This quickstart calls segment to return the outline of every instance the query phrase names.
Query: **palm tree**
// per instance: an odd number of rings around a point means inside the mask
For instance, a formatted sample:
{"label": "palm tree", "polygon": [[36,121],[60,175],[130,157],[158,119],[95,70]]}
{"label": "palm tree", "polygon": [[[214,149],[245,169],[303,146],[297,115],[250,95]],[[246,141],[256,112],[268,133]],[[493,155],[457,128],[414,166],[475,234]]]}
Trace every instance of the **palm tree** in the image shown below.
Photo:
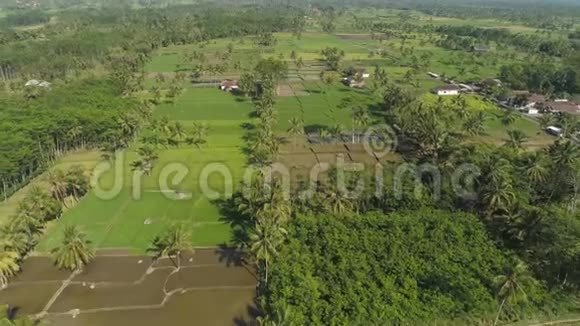
{"label": "palm tree", "polygon": [[256,321],[257,321],[259,326],[291,326],[296,324],[292,320],[292,310],[290,306],[285,304],[279,309],[275,309],[275,313],[272,315],[261,316],[257,317]]}
{"label": "palm tree", "polygon": [[90,246],[91,242],[87,239],[85,234],[76,226],[66,226],[64,230],[64,235],[62,243],[59,247],[53,248],[52,253],[55,261],[55,265],[59,268],[74,271],[79,271],[93,259],[94,254]]}
{"label": "palm tree", "polygon": [[325,128],[320,128],[319,131],[319,137],[321,142],[326,142],[330,136],[330,135],[329,131]]}
{"label": "palm tree", "polygon": [[153,243],[153,247],[148,250],[154,254],[155,259],[159,259],[163,257],[166,257],[170,259],[178,271],[180,268],[180,262],[181,256],[184,251],[193,251],[191,244],[191,235],[184,225],[173,225],[162,234],[154,239]]}
{"label": "palm tree", "polygon": [[548,153],[550,158],[555,165],[559,168],[570,168],[574,166],[578,161],[580,157],[580,151],[577,145],[573,143],[569,140],[558,140],[548,148]]}
{"label": "palm tree", "polygon": [[541,152],[535,152],[526,156],[524,164],[525,174],[532,182],[537,183],[544,182],[548,174],[547,161],[545,155]]}
{"label": "palm tree", "polygon": [[72,165],[66,174],[65,179],[67,186],[67,194],[70,195],[77,201],[88,192],[89,188],[89,178],[85,174],[84,169],[79,165]]}
{"label": "palm tree", "polygon": [[486,118],[485,119],[485,114],[482,112],[478,112],[478,113],[468,118],[465,122],[463,126],[463,128],[467,134],[471,135],[472,136],[476,136],[482,134],[485,130],[484,125]]}
{"label": "palm tree", "polygon": [[526,301],[527,297],[524,290],[525,286],[533,281],[533,280],[528,271],[526,266],[523,262],[516,258],[510,264],[504,274],[495,277],[494,282],[498,289],[497,294],[498,297],[501,301],[495,321],[494,326],[498,323],[501,314],[506,303],[514,305],[522,301]]}
{"label": "palm tree", "polygon": [[257,260],[264,263],[265,271],[265,285],[268,281],[269,265],[270,260],[277,255],[278,251],[277,249],[283,242],[288,232],[273,218],[262,218],[256,225],[254,230],[250,236],[250,250],[255,256]]}
{"label": "palm tree", "polygon": [[126,144],[133,139],[138,128],[139,123],[137,119],[131,114],[126,113],[119,116],[118,123],[121,129],[123,137],[122,141]]}
{"label": "palm tree", "polygon": [[133,169],[143,171],[147,176],[152,172],[155,161],[158,159],[158,155],[155,150],[151,147],[147,145],[138,148],[138,153],[142,159],[132,162]]}
{"label": "palm tree", "polygon": [[548,127],[554,125],[555,121],[554,115],[553,114],[545,113],[547,114],[543,114],[538,120],[538,121],[540,124],[541,128],[545,130]]}
{"label": "palm tree", "polygon": [[504,126],[509,126],[516,122],[519,118],[520,117],[517,111],[513,109],[507,109],[509,110],[505,110],[504,113],[501,118],[501,121]]}
{"label": "palm tree", "polygon": [[6,223],[0,226],[0,250],[16,252],[22,254],[26,252],[30,245],[29,238],[24,230],[20,228],[17,224],[11,223]]}
{"label": "palm tree", "polygon": [[487,204],[488,212],[494,212],[498,210],[508,210],[512,205],[515,200],[516,196],[512,184],[507,180],[503,179],[498,182],[493,181],[486,185],[483,194],[483,199]]}
{"label": "palm tree", "polygon": [[27,238],[32,238],[42,232],[43,224],[42,217],[37,216],[36,213],[29,208],[30,206],[25,200],[19,204],[16,215],[14,217],[10,222],[9,227],[14,230],[15,229],[21,230],[29,237]]}
{"label": "palm tree", "polygon": [[339,141],[340,143],[343,132],[344,129],[342,125],[338,124],[336,124],[332,126],[329,131],[333,139],[335,139],[338,143]]}
{"label": "palm tree", "polygon": [[171,125],[171,137],[175,139],[178,146],[179,146],[180,141],[181,143],[186,136],[186,133],[184,128],[182,124],[178,121],[176,121],[172,127]]}
{"label": "palm tree", "polygon": [[519,130],[509,130],[507,133],[509,138],[506,140],[505,145],[506,147],[514,149],[522,149],[523,145],[527,140],[527,136],[522,132]]}
{"label": "palm tree", "polygon": [[9,278],[13,277],[20,269],[18,263],[19,255],[17,252],[13,251],[0,250],[0,288],[4,288],[7,286]]}
{"label": "palm tree", "polygon": [[49,171],[47,175],[47,182],[49,183],[51,192],[53,197],[57,200],[63,202],[66,196],[67,184],[65,175],[63,171],[59,169],[55,169]]}
{"label": "palm tree", "polygon": [[302,120],[296,117],[293,118],[289,120],[290,126],[287,131],[294,139],[294,147],[296,147],[297,143],[297,139],[299,136],[304,134],[304,129]]}
{"label": "palm tree", "polygon": [[[357,108],[353,110],[353,126],[358,128],[362,127],[366,127],[368,124],[370,119],[368,113],[365,109],[361,108]],[[359,132],[358,142],[360,143],[360,134]],[[353,144],[354,142],[354,131],[353,133]]]}
{"label": "palm tree", "polygon": [[193,123],[193,129],[192,136],[190,139],[192,144],[193,144],[198,147],[202,144],[206,142],[204,138],[206,137],[208,129],[207,125],[206,125],[202,123]]}

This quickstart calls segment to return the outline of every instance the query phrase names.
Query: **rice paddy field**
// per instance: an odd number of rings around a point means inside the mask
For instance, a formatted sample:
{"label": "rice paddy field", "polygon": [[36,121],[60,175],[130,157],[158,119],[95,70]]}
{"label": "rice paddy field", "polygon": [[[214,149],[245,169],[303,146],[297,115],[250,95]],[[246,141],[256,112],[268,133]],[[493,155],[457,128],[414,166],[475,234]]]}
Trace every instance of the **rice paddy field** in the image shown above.
{"label": "rice paddy field", "polygon": [[[173,104],[163,104],[157,108],[155,114],[190,126],[194,121],[207,123],[209,130],[206,144],[199,148],[187,146],[159,150],[159,158],[152,173],[135,181],[134,172],[130,165],[137,157],[137,143],[117,158],[118,167],[102,173],[99,178],[94,178],[93,186],[106,190],[118,188],[109,195],[101,196],[98,191],[93,191],[79,204],[50,226],[46,236],[38,245],[37,252],[47,252],[59,243],[62,228],[69,224],[80,225],[97,248],[128,248],[138,253],[144,253],[153,239],[170,224],[183,224],[192,229],[192,243],[196,246],[214,246],[228,243],[231,239],[231,231],[227,221],[222,220],[218,205],[201,194],[200,175],[204,168],[211,164],[218,164],[227,168],[232,178],[231,183],[236,187],[242,179],[246,158],[242,151],[244,131],[242,125],[248,122],[251,109],[250,103],[214,89],[198,89],[190,88]],[[217,174],[211,174],[206,180],[210,188],[222,193],[226,188],[224,178]],[[177,182],[173,178],[176,169],[183,171],[185,175]]]}
{"label": "rice paddy field", "polygon": [[71,273],[56,269],[49,257],[31,257],[23,264],[22,271],[7,288],[0,291],[0,304],[8,304],[19,309],[18,313],[43,317],[43,324],[63,326],[124,325],[156,325],[165,324],[178,326],[197,325],[251,325],[257,311],[254,301],[256,282],[255,271],[251,265],[246,265],[241,258],[241,253],[231,249],[199,249],[194,252],[184,253],[183,262],[178,270],[169,259],[154,260],[150,257],[121,251],[101,251],[93,261],[81,273]]}
{"label": "rice paddy field", "polygon": [[[209,128],[205,144],[199,148],[189,145],[158,149],[159,157],[151,174],[142,176],[133,171],[131,164],[137,157],[138,141],[120,154],[113,163],[102,161],[98,151],[73,153],[56,162],[54,168],[66,168],[74,164],[82,164],[91,175],[92,190],[79,204],[67,210],[59,220],[51,222],[36,248],[35,256],[24,262],[23,271],[8,288],[0,292],[0,304],[7,303],[21,307],[24,314],[43,314],[56,325],[75,326],[140,324],[145,325],[247,325],[255,313],[254,302],[256,279],[252,266],[239,261],[228,249],[225,253],[215,248],[226,248],[233,244],[233,232],[229,216],[220,206],[227,189],[238,190],[247,166],[247,157],[244,151],[252,119],[253,104],[250,98],[220,91],[215,87],[200,87],[188,82],[183,93],[172,102],[159,104],[152,114],[157,118],[167,117],[171,123],[178,122],[190,129],[194,123],[205,123]],[[352,129],[351,110],[340,106],[344,99],[352,97],[359,106],[369,108],[372,122],[382,123],[380,96],[371,89],[351,89],[337,81],[329,85],[320,81],[320,74],[325,68],[319,53],[324,47],[336,47],[346,53],[341,65],[365,68],[372,73],[376,66],[386,71],[390,80],[403,84],[402,79],[410,69],[411,57],[428,57],[424,75],[415,76],[417,83],[413,90],[416,98],[434,102],[437,97],[426,93],[443,82],[429,78],[426,70],[467,81],[496,77],[502,64],[526,60],[526,55],[509,48],[481,54],[447,50],[436,46],[424,35],[413,35],[404,41],[396,37],[380,41],[356,30],[348,17],[338,26],[334,34],[322,33],[319,26],[311,20],[300,39],[288,33],[275,33],[276,44],[270,47],[257,46],[253,37],[211,40],[203,44],[172,46],[158,50],[146,67],[145,97],[151,96],[151,88],[168,86],[158,80],[161,75],[169,78],[179,72],[190,74],[193,67],[201,62],[191,54],[204,54],[208,63],[225,65],[223,73],[205,73],[202,78],[211,81],[239,77],[242,72],[252,69],[260,58],[276,57],[286,60],[289,66],[289,76],[279,87],[275,105],[278,119],[275,131],[281,136],[287,136],[289,120],[295,117],[303,119],[307,133],[339,124],[346,130]],[[306,137],[300,137],[295,144],[290,138],[282,145],[277,161],[305,175],[309,168],[320,162],[335,163],[338,154],[369,166],[378,163],[360,144],[309,144]],[[56,270],[46,254],[60,244],[63,228],[71,224],[80,226],[98,251],[97,259],[81,274],[75,275]],[[185,268],[175,271],[167,261],[153,262],[147,254],[153,239],[172,224],[181,224],[191,230],[191,242],[198,252],[185,260]],[[499,144],[505,140],[508,128],[501,124],[501,109],[478,96],[465,96],[469,108],[486,112],[485,133],[468,141]],[[510,128],[523,131],[531,148],[542,146],[554,140],[542,132],[534,119],[522,118]],[[402,11],[383,11],[353,10],[357,17],[397,22]],[[14,213],[18,202],[27,191],[27,187],[0,204],[0,220]],[[466,24],[460,19],[431,17],[412,11],[411,18],[425,24]],[[481,27],[503,26],[517,32],[534,33],[533,29],[490,20],[472,22]],[[397,153],[383,157],[381,163],[401,161]],[[304,61],[304,67],[298,68],[291,57],[294,53]],[[220,194],[210,199],[203,191],[206,186]],[[40,175],[32,184],[46,186],[45,177]],[[209,168],[226,171],[226,178],[221,172],[207,173]]]}
{"label": "rice paddy field", "polygon": [[[210,199],[203,195],[200,181],[208,180],[209,187],[223,194],[228,184],[220,174],[216,173],[201,177],[207,165],[216,164],[227,169],[234,190],[239,185],[244,174],[247,158],[244,153],[246,128],[252,121],[252,104],[249,98],[219,91],[217,87],[203,88],[187,83],[184,92],[172,103],[164,103],[155,108],[154,116],[181,122],[186,128],[197,122],[205,122],[209,127],[207,143],[200,148],[185,146],[159,150],[159,159],[151,175],[134,180],[134,173],[129,164],[137,158],[136,150],[140,144],[135,144],[118,159],[119,167],[106,172],[92,182],[101,188],[112,189],[117,185],[116,195],[105,199],[93,190],[80,204],[69,211],[58,221],[52,224],[37,248],[38,252],[46,252],[59,243],[61,231],[66,224],[79,224],[98,248],[126,248],[138,253],[144,253],[155,236],[170,224],[182,223],[192,229],[192,244],[203,247],[229,244],[232,239],[232,232],[226,216],[220,211],[219,200]],[[401,40],[393,39],[380,42],[365,34],[339,32],[332,34],[318,32],[310,25],[310,30],[298,38],[287,33],[277,33],[275,46],[265,48],[257,45],[254,38],[210,40],[202,45],[171,46],[159,50],[146,67],[148,86],[161,86],[157,75],[170,76],[178,72],[189,72],[192,66],[199,63],[191,54],[195,51],[204,55],[208,61],[226,66],[225,72],[218,74],[205,74],[202,79],[215,80],[239,77],[242,72],[254,66],[259,58],[276,57],[288,61],[290,70],[288,78],[279,88],[276,103],[278,122],[275,130],[281,135],[285,135],[291,118],[298,117],[304,119],[306,132],[314,132],[322,126],[342,125],[345,130],[353,128],[350,109],[340,108],[340,102],[346,98],[353,98],[362,106],[371,108],[371,112],[380,111],[380,98],[369,89],[357,90],[346,87],[338,81],[330,85],[320,82],[318,77],[324,66],[320,59],[320,50],[328,45],[345,51],[344,66],[366,67],[371,73],[375,66],[385,69],[390,79],[397,81],[408,71],[400,47]],[[417,57],[426,52],[431,54],[429,70],[450,75],[464,72],[463,78],[481,79],[496,76],[499,67],[498,58],[506,55],[495,51],[481,55],[441,49],[419,38],[406,40],[406,47],[413,47]],[[500,123],[501,110],[494,105],[476,96],[467,96],[468,106],[475,110],[483,110],[487,116],[485,134],[472,140],[478,142],[503,143],[508,129]],[[513,127],[522,130],[528,138],[530,147],[540,146],[553,140],[541,131],[537,123],[530,119],[520,119]],[[415,91],[418,97],[434,100],[435,96],[425,94],[442,82],[430,78],[426,75],[417,76],[419,84]],[[296,157],[292,146],[284,146],[281,161],[294,162],[305,152],[311,162],[309,145],[301,138],[302,149],[296,149]],[[307,64],[299,71],[290,58],[293,52]],[[185,170],[185,175],[176,180],[175,166]],[[368,55],[379,50],[388,54],[380,57]],[[377,123],[382,120],[380,112],[373,117]],[[459,68],[469,62],[471,67]],[[517,54],[512,60],[522,60]]]}

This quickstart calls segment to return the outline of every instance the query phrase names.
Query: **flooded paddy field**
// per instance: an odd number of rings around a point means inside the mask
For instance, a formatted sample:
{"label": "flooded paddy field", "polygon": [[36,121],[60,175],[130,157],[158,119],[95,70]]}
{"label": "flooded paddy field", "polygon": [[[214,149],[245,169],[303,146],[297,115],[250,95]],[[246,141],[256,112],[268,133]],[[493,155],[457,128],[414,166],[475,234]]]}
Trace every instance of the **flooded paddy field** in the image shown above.
{"label": "flooded paddy field", "polygon": [[110,253],[101,253],[80,273],[61,272],[54,267],[49,257],[31,257],[23,264],[23,272],[5,289],[0,292],[0,303],[12,306],[21,314],[42,316],[48,325],[71,326],[124,325],[254,325],[255,310],[254,299],[257,280],[253,266],[243,262],[241,253],[231,249],[199,249],[194,253],[183,254],[178,269],[170,259],[155,261],[150,257]]}

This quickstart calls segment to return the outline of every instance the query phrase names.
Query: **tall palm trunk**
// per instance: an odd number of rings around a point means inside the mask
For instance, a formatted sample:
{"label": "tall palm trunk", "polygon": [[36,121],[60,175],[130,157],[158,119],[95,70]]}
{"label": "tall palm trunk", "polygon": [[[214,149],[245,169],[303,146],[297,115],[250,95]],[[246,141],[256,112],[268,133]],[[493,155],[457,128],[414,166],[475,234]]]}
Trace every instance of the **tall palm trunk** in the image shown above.
{"label": "tall palm trunk", "polygon": [[269,263],[268,265],[268,259],[265,259],[265,274],[266,272],[265,279],[265,285],[267,285],[268,281],[268,269],[269,265],[268,267]]}
{"label": "tall palm trunk", "polygon": [[503,309],[503,307],[505,303],[506,299],[504,298],[502,301],[502,302],[500,306],[496,317],[493,325],[496,326],[499,320],[499,318]]}

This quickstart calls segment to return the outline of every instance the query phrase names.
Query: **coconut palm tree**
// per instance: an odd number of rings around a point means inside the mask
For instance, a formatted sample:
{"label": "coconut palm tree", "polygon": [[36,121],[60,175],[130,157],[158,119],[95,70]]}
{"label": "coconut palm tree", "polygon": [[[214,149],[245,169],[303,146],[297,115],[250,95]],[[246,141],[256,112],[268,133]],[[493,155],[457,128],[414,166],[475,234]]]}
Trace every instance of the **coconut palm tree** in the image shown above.
{"label": "coconut palm tree", "polygon": [[250,250],[259,262],[263,262],[265,275],[265,284],[269,283],[268,282],[269,264],[271,259],[278,254],[278,247],[284,242],[287,231],[273,218],[262,218],[256,225],[254,230],[250,235]]}
{"label": "coconut palm tree", "polygon": [[533,152],[525,157],[524,166],[525,175],[533,182],[536,183],[544,182],[548,174],[547,161],[545,155],[541,152]]}
{"label": "coconut palm tree", "polygon": [[478,112],[478,113],[471,116],[467,118],[467,119],[463,125],[463,128],[466,133],[472,136],[476,136],[480,135],[485,132],[484,124],[486,119],[485,114],[482,112]]}
{"label": "coconut palm tree", "polygon": [[505,304],[514,305],[522,301],[526,301],[527,297],[524,288],[533,281],[527,269],[527,267],[523,262],[516,258],[510,264],[502,275],[495,277],[494,282],[497,287],[497,295],[499,300],[501,300],[497,315],[495,319],[494,326],[497,325]]}
{"label": "coconut palm tree", "polygon": [[330,134],[328,130],[325,128],[320,128],[319,131],[319,137],[321,142],[325,142],[330,138]]}
{"label": "coconut palm tree", "polygon": [[122,134],[122,140],[126,145],[131,140],[132,140],[136,133],[139,125],[138,119],[131,114],[126,113],[121,115],[118,119],[118,123],[120,127]]}
{"label": "coconut palm tree", "polygon": [[65,180],[67,185],[67,191],[68,195],[72,195],[73,198],[77,201],[87,193],[89,189],[89,178],[85,174],[84,169],[79,165],[74,165],[70,167],[65,176]]}
{"label": "coconut palm tree", "polygon": [[553,163],[559,168],[570,168],[574,166],[580,158],[580,151],[577,145],[569,140],[558,140],[548,148],[548,154]]}
{"label": "coconut palm tree", "polygon": [[192,137],[190,137],[190,143],[198,147],[202,144],[206,142],[205,139],[208,129],[207,125],[206,125],[202,123],[193,123],[193,126]]}
{"label": "coconut palm tree", "polygon": [[493,181],[486,185],[483,194],[483,199],[487,206],[488,213],[494,212],[498,210],[509,210],[516,198],[516,196],[512,184],[508,180],[504,179],[497,182]]}
{"label": "coconut palm tree", "polygon": [[177,269],[180,270],[180,262],[181,256],[184,251],[193,251],[191,244],[191,233],[186,229],[184,225],[173,225],[167,229],[164,233],[154,239],[152,246],[148,251],[154,254],[155,259],[159,259],[163,257],[169,258]]}
{"label": "coconut palm tree", "polygon": [[501,123],[505,126],[510,126],[516,122],[520,117],[519,113],[516,110],[512,109],[507,109],[509,110],[505,110],[501,118]]}
{"label": "coconut palm tree", "polygon": [[63,171],[59,169],[50,170],[47,174],[47,181],[49,184],[52,195],[57,201],[63,202],[66,196],[67,188],[67,183],[65,175]]}
{"label": "coconut palm tree", "polygon": [[73,225],[74,226],[66,226],[64,230],[62,244],[52,250],[53,257],[56,265],[59,268],[74,271],[79,271],[93,259],[94,253],[90,247],[91,243],[86,237],[86,236],[78,227]]}
{"label": "coconut palm tree", "polygon": [[138,148],[138,153],[142,159],[132,162],[133,169],[143,171],[147,176],[152,172],[155,161],[158,159],[158,155],[156,151],[151,147],[147,145]]}
{"label": "coconut palm tree", "polygon": [[[368,113],[364,108],[355,108],[353,112],[353,122],[354,126],[360,128],[364,128],[369,124],[370,120]],[[359,132],[358,142],[360,143],[360,134]],[[354,131],[353,133],[353,144],[354,142]]]}
{"label": "coconut palm tree", "polygon": [[508,138],[505,142],[505,146],[509,148],[515,149],[519,149],[518,150],[523,148],[523,144],[527,141],[527,137],[524,133],[519,130],[510,130],[506,133],[508,134]]}
{"label": "coconut palm tree", "polygon": [[23,231],[27,236],[28,238],[32,238],[37,235],[41,233],[43,228],[43,223],[42,218],[37,216],[34,212],[29,209],[29,204],[24,201],[19,204],[16,214],[10,222],[9,227],[14,230],[15,229]]}
{"label": "coconut palm tree", "polygon": [[14,251],[9,251],[0,249],[0,288],[3,288],[7,286],[9,278],[13,277],[20,269],[19,264],[18,266],[18,261],[20,257],[18,253]]}
{"label": "coconut palm tree", "polygon": [[292,320],[292,310],[290,306],[284,304],[280,309],[276,309],[273,315],[260,316],[256,318],[256,320],[259,326],[291,326],[296,325]]}
{"label": "coconut palm tree", "polygon": [[298,137],[304,134],[304,128],[302,120],[296,117],[293,118],[289,120],[290,126],[287,131],[293,138],[294,140],[294,147],[296,147]]}
{"label": "coconut palm tree", "polygon": [[17,224],[11,223],[6,223],[0,226],[0,250],[16,252],[21,254],[25,253],[29,248],[30,244],[29,238],[24,230],[20,228]]}
{"label": "coconut palm tree", "polygon": [[171,127],[171,137],[176,140],[177,147],[181,143],[186,136],[186,132],[182,124],[178,121],[176,121]]}
{"label": "coconut palm tree", "polygon": [[552,114],[547,113],[542,115],[541,116],[538,120],[542,129],[545,129],[550,126],[554,125],[555,121],[554,115]]}
{"label": "coconut palm tree", "polygon": [[341,139],[343,132],[344,129],[342,125],[338,124],[334,124],[330,129],[329,132],[332,138],[339,142],[341,141]]}
{"label": "coconut palm tree", "polygon": [[352,209],[352,203],[344,196],[343,196],[338,192],[330,188],[325,191],[324,198],[324,204],[328,210],[334,214],[338,214],[339,215],[343,213]]}

